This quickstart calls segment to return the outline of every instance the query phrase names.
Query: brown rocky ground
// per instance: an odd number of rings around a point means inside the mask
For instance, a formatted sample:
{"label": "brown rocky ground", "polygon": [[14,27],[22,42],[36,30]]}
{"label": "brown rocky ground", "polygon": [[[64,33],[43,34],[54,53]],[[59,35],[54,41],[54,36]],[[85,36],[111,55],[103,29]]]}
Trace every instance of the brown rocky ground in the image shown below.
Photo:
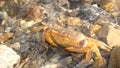
{"label": "brown rocky ground", "polygon": [[14,68],[93,68],[95,58],[95,54],[93,53],[90,61],[89,64],[83,65],[82,62],[83,62],[85,58],[85,54],[77,53],[75,53],[67,51],[62,47],[54,47],[52,46],[48,43],[44,41],[43,31],[44,32],[43,28],[45,28],[43,25],[49,24],[52,25],[57,24],[63,27],[68,29],[72,29],[76,31],[81,32],[85,35],[89,37],[97,39],[107,44],[111,47],[114,48],[109,52],[107,52],[99,48],[100,50],[101,55],[105,58],[106,62],[105,68],[119,68],[120,63],[119,58],[120,33],[119,18],[120,20],[119,13],[119,2],[116,1],[118,0],[104,0],[106,1],[100,0],[1,0],[0,3],[0,55],[0,68],[9,68],[7,67]]}

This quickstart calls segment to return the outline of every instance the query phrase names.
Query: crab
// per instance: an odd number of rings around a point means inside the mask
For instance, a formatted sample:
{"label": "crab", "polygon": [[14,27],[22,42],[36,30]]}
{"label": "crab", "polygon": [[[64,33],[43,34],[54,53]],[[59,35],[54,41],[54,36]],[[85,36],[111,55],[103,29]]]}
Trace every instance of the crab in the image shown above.
{"label": "crab", "polygon": [[83,63],[89,63],[89,62],[91,58],[91,54],[93,51],[96,55],[97,59],[96,64],[99,66],[101,66],[105,64],[105,59],[102,57],[98,48],[99,47],[104,50],[109,51],[110,51],[111,48],[106,44],[102,42],[92,38],[86,36],[80,32],[70,29],[65,28],[57,25],[55,25],[50,28],[46,28],[43,35],[44,35],[44,37],[45,41],[53,46],[61,46],[67,50],[73,52],[81,53],[85,53],[86,55],[85,62]]}
{"label": "crab", "polygon": [[103,57],[102,57],[98,48],[99,46],[102,50],[103,49],[107,51],[110,51],[111,48],[109,46],[102,42],[92,38],[86,36],[80,32],[75,31],[71,29],[69,29],[56,25],[55,25],[51,28],[47,28],[44,32],[44,37],[46,41],[47,42],[49,43],[53,46],[58,46],[58,45],[63,47],[67,50],[72,52],[85,53],[86,53],[86,58],[85,63],[89,63],[91,57],[91,53],[94,52],[96,54],[97,58],[97,62],[98,66],[101,66],[105,64],[105,61]]}

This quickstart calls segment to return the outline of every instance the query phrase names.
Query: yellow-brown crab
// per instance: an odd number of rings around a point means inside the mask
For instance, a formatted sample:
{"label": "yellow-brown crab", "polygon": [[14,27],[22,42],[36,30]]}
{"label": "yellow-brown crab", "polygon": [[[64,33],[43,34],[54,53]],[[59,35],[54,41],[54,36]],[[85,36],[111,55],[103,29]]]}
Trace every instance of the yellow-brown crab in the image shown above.
{"label": "yellow-brown crab", "polygon": [[92,51],[96,54],[97,58],[96,60],[97,60],[96,62],[97,66],[103,66],[101,65],[105,64],[105,60],[104,59],[101,55],[98,48],[99,47],[102,49],[109,51],[110,50],[109,46],[108,46],[104,43],[95,39],[88,37],[87,37],[81,33],[73,30],[71,29],[69,29],[56,25],[53,26],[49,28],[47,28],[45,27],[44,35],[43,33],[45,41],[49,43],[53,46],[58,46],[58,45],[63,47],[67,50],[72,52],[85,53],[86,53],[86,58],[85,63],[88,63],[90,60]]}
{"label": "yellow-brown crab", "polygon": [[86,53],[86,61],[85,61],[86,63],[90,61],[90,58],[92,51],[96,54],[98,62],[97,60],[98,67],[99,66],[100,66],[104,64],[105,62],[99,51],[98,47],[100,47],[100,48],[108,51],[110,50],[109,46],[108,46],[104,43],[95,39],[88,37],[87,37],[81,33],[73,30],[71,29],[64,28],[60,26],[56,25],[55,24],[52,28],[48,28],[44,31],[44,35],[46,42],[47,42],[54,46],[58,46],[58,45],[63,47],[67,50],[73,52]]}

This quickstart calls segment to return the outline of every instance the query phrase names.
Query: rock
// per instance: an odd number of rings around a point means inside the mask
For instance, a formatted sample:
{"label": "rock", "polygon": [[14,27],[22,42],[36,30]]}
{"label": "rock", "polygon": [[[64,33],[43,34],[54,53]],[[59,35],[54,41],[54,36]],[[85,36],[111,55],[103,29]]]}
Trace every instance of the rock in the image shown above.
{"label": "rock", "polygon": [[120,44],[120,30],[115,28],[111,25],[107,23],[102,23],[100,24],[101,28],[97,31],[96,30],[96,34],[98,37],[100,39],[107,43],[109,45],[111,46],[109,47],[112,47]]}
{"label": "rock", "polygon": [[103,15],[104,11],[104,10],[100,8],[96,5],[95,4],[93,5],[86,4],[84,5],[80,8],[78,16],[79,14],[81,18],[81,19],[88,20],[86,21],[92,22],[96,20],[100,15]]}
{"label": "rock", "polygon": [[62,56],[56,54],[54,55],[50,58],[50,60],[51,62],[56,63],[58,62],[60,57]]}
{"label": "rock", "polygon": [[58,64],[54,63],[47,62],[44,66],[40,67],[43,68],[57,68],[58,66]]}
{"label": "rock", "polygon": [[110,29],[108,34],[107,37],[107,43],[113,47],[113,46],[118,45],[120,44],[120,30],[116,29],[111,26],[108,28]]}
{"label": "rock", "polygon": [[20,46],[21,46],[19,42],[15,42],[15,43],[11,45],[12,48],[18,51],[20,50]]}
{"label": "rock", "polygon": [[59,21],[61,25],[74,26],[80,26],[82,22],[82,20],[78,17],[65,17],[62,15],[60,15],[60,20],[57,21]]}
{"label": "rock", "polygon": [[5,30],[5,32],[10,32],[12,29],[12,27],[7,27]]}
{"label": "rock", "polygon": [[76,68],[86,68],[91,64],[93,63],[93,59],[90,60],[89,64],[84,64],[85,60],[84,58],[83,60],[81,60],[77,65],[76,63]]}
{"label": "rock", "polygon": [[41,0],[38,2],[47,4],[58,1],[56,0]]}
{"label": "rock", "polygon": [[21,28],[24,29],[28,27],[30,27],[37,23],[38,22],[34,22],[33,20],[26,22],[28,21],[22,20],[21,19],[20,24]]}
{"label": "rock", "polygon": [[85,4],[86,3],[90,4],[94,1],[92,0],[79,0],[81,4]]}
{"label": "rock", "polygon": [[118,8],[116,4],[115,0],[101,0],[99,4],[101,8],[102,8],[108,12],[116,12],[114,11],[118,10]]}
{"label": "rock", "polygon": [[14,51],[12,51],[14,50],[10,48],[5,45],[0,45],[0,68],[13,68],[14,64],[18,63],[17,62],[20,58],[20,56]]}
{"label": "rock", "polygon": [[60,61],[61,64],[67,66],[65,65],[69,65],[72,61],[72,57],[70,56],[66,57],[63,59],[63,57]]}
{"label": "rock", "polygon": [[0,11],[0,19],[2,20],[9,15],[7,13],[4,9],[3,11]]}
{"label": "rock", "polygon": [[17,15],[18,10],[18,6],[15,2],[10,0],[8,1],[5,0],[6,4],[5,3],[6,8],[5,6],[4,8],[8,14],[9,16],[13,16]]}
{"label": "rock", "polygon": [[27,42],[23,44],[22,43],[20,51],[22,52],[26,52],[30,47],[30,43],[28,42]]}
{"label": "rock", "polygon": [[120,46],[116,46],[118,47],[115,47],[111,53],[110,60],[109,61],[108,68],[120,68]]}
{"label": "rock", "polygon": [[42,15],[44,8],[41,6],[35,5],[37,6],[34,6],[28,10],[27,15],[25,18],[26,21],[29,21],[33,19],[35,22],[41,22],[43,18],[43,15]]}

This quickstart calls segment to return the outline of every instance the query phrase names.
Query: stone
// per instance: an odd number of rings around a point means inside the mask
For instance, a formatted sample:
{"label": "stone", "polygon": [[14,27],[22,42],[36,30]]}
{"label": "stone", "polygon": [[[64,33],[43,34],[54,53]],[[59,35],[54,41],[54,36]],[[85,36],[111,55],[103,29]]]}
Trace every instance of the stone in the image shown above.
{"label": "stone", "polygon": [[120,68],[120,46],[116,46],[112,51],[111,54],[108,66],[108,68]]}
{"label": "stone", "polygon": [[101,28],[99,30],[95,32],[99,39],[103,40],[105,42],[111,47],[112,47],[116,46],[120,44],[120,30],[115,28],[111,25],[107,23],[104,23],[100,24]]}
{"label": "stone", "polygon": [[36,22],[41,22],[43,18],[42,13],[44,9],[42,6],[41,6],[35,5],[37,6],[34,6],[28,10],[27,15],[25,18],[26,21],[34,20]]}
{"label": "stone", "polygon": [[12,29],[12,27],[7,27],[5,30],[5,32],[10,32]]}
{"label": "stone", "polygon": [[14,64],[16,64],[19,59],[20,61],[20,56],[11,48],[6,46],[8,45],[0,45],[0,68],[13,68]]}
{"label": "stone", "polygon": [[10,46],[15,50],[19,51],[20,50],[20,46],[21,46],[19,42],[16,42]]}
{"label": "stone", "polygon": [[108,12],[113,12],[117,10],[118,10],[115,0],[101,0],[99,4],[101,8],[102,8]]}
{"label": "stone", "polygon": [[20,24],[21,28],[24,29],[32,26],[38,22],[34,22],[33,20],[26,22],[28,21],[22,20],[21,19]]}
{"label": "stone", "polygon": [[92,22],[96,20],[99,16],[104,14],[104,13],[103,9],[99,8],[98,6],[94,4],[95,5],[86,4],[82,6],[79,11],[78,15],[80,15],[80,18],[84,20],[86,20],[90,22]]}

